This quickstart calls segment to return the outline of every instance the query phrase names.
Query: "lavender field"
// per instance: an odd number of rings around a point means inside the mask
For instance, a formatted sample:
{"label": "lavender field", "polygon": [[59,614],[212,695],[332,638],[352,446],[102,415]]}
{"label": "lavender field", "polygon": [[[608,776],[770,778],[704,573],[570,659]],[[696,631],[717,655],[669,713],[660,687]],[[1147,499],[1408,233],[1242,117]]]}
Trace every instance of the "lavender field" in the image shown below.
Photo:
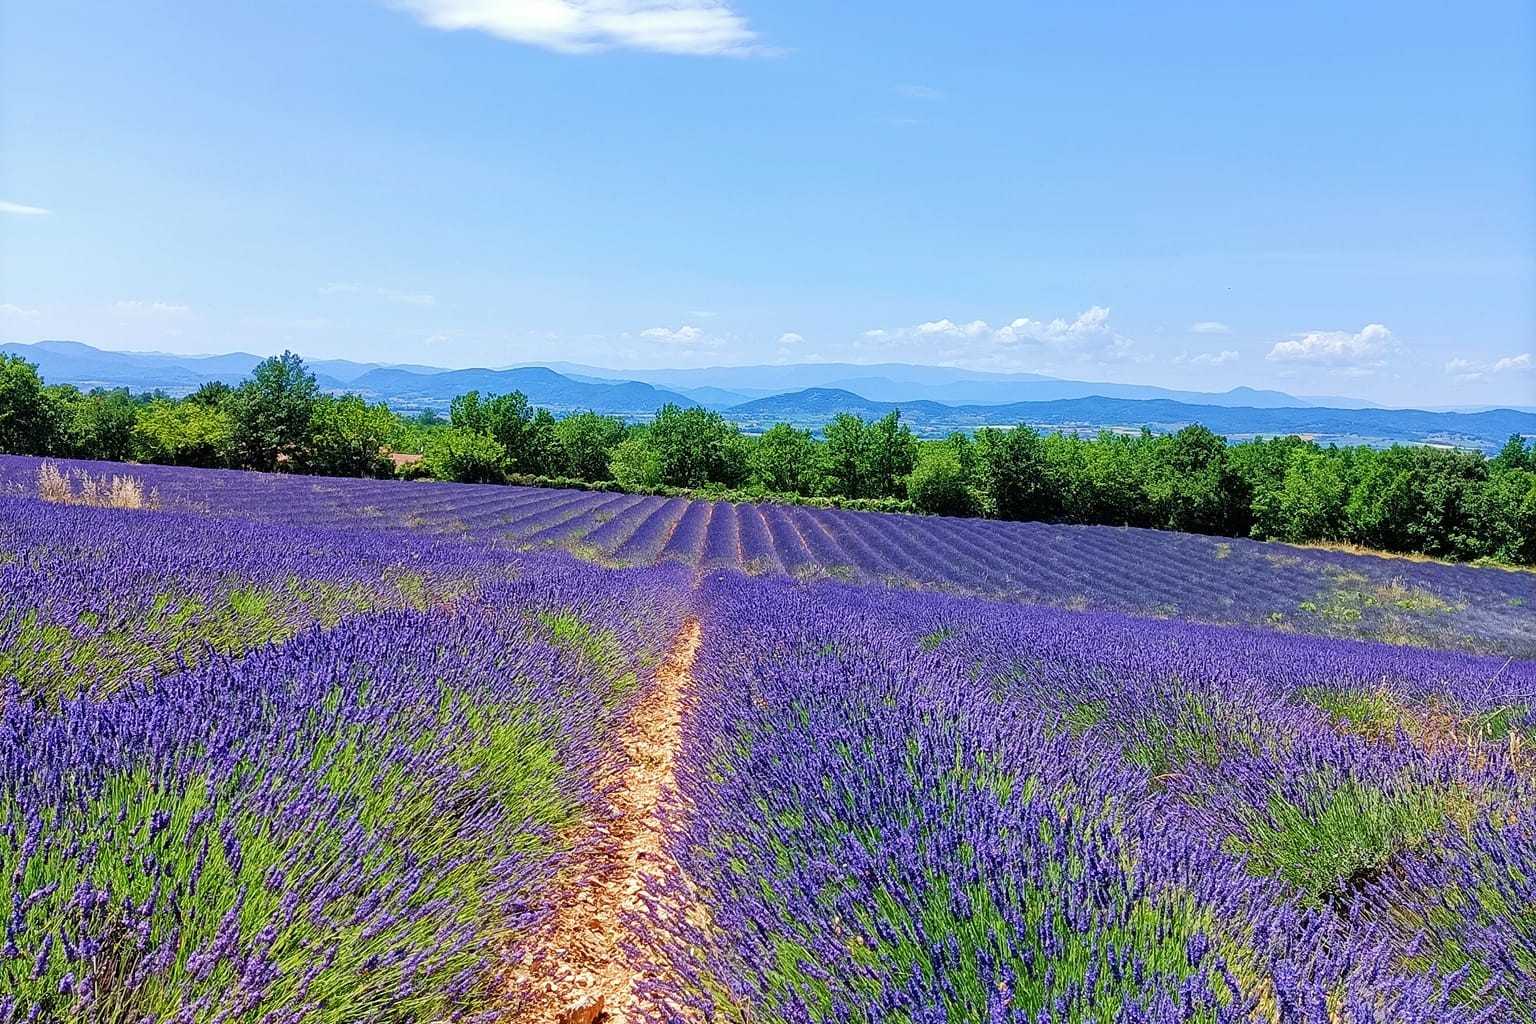
{"label": "lavender field", "polygon": [[[563,550],[604,566],[645,566],[674,561],[700,572],[731,569],[758,576],[822,579],[949,592],[1056,606],[1370,639],[1536,658],[1536,574],[1141,529],[907,516],[767,504],[751,505],[608,493],[497,486],[344,479],[144,465],[130,468],[168,509],[275,524],[431,534],[517,551]],[[0,455],[0,493],[36,494],[39,459]],[[125,471],[119,464],[63,461],[57,464],[101,475]]]}
{"label": "lavender field", "polygon": [[38,498],[36,460],[0,457],[0,1022],[718,1021],[723,1022],[1317,1022],[1536,1022],[1536,575],[1140,531],[927,519],[579,492],[306,478],[81,463],[66,468],[137,477],[152,508],[98,508]]}

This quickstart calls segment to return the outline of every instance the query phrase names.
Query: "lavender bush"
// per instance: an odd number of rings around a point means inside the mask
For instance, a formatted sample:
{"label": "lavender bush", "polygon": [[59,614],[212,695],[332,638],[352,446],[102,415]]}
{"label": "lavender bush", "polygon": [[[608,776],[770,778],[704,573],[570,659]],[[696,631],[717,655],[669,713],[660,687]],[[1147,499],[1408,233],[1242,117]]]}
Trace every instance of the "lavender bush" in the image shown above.
{"label": "lavender bush", "polygon": [[[37,510],[6,504],[7,573],[25,566],[27,588],[3,593],[12,612],[31,601],[44,621],[80,631],[84,646],[113,635],[174,582],[178,601],[209,607],[233,584],[259,590],[296,578],[358,591],[345,616],[327,620],[311,602],[284,611],[273,628],[221,645],[201,610],[166,630],[148,629],[87,662],[70,656],[43,672],[55,649],[35,644],[11,648],[0,706],[0,1021],[423,1021],[470,1018],[498,1007],[497,970],[548,908],[552,875],[571,850],[564,829],[596,809],[614,763],[611,733],[678,628],[686,592],[677,574],[659,569],[611,573],[574,563],[355,537],[350,552],[337,534],[270,527],[254,530],[146,513]],[[39,702],[35,680],[48,674],[87,681]],[[89,685],[106,662],[114,664],[114,686]],[[392,568],[411,565],[420,582],[403,587]]]}
{"label": "lavender bush", "polygon": [[[1535,733],[1536,665],[1306,637],[826,585],[804,588],[717,575],[704,584],[700,694],[687,727],[682,792],[671,808],[673,854],[684,868],[675,887],[654,901],[656,919],[677,904],[697,908],[657,972],[705,1018],[774,1021],[1487,1021],[1519,1019],[1536,1000],[1526,896],[1532,770],[1507,737],[1477,732],[1490,709],[1517,707],[1515,734]],[[1323,692],[1387,694],[1403,715],[1390,735],[1361,735],[1324,708]]]}

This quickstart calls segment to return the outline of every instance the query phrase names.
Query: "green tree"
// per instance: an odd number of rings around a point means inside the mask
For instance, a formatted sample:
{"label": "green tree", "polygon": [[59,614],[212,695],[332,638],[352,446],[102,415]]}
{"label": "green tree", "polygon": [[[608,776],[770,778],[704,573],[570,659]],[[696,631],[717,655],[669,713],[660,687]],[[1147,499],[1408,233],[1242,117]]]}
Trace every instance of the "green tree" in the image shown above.
{"label": "green tree", "polygon": [[588,411],[567,416],[556,423],[554,429],[563,462],[561,473],[589,481],[605,481],[613,478],[610,462],[614,451],[624,440],[628,432],[627,426],[621,419]]}
{"label": "green tree", "polygon": [[218,407],[224,405],[234,393],[232,388],[225,382],[218,380],[213,380],[205,383],[188,397],[188,401],[201,405]]}
{"label": "green tree", "polygon": [[670,402],[659,410],[648,431],[649,443],[657,454],[662,482],[669,486],[695,488],[716,484],[732,487],[740,485],[746,477],[746,447],[739,430],[719,413],[699,407],[682,408]]}
{"label": "green tree", "polygon": [[338,397],[324,396],[316,402],[311,423],[311,434],[303,468],[308,472],[339,476],[384,477],[393,475],[393,465],[386,452],[393,447],[401,429],[398,417],[383,403],[371,405],[355,394]]}
{"label": "green tree", "polygon": [[954,445],[940,443],[924,449],[907,480],[907,495],[918,511],[949,516],[967,516],[975,514],[977,502],[970,486],[970,478]]}
{"label": "green tree", "polygon": [[867,463],[862,475],[867,492],[864,497],[886,497],[899,495],[904,490],[906,477],[912,472],[916,462],[917,442],[910,429],[902,423],[900,411],[894,410],[865,428],[865,455]]}
{"label": "green tree", "polygon": [[1015,520],[1045,520],[1055,518],[1059,511],[1059,490],[1051,478],[1044,444],[1039,434],[1026,425],[1009,430],[983,428],[977,435],[976,447],[981,479],[982,502],[986,513],[997,518]]}
{"label": "green tree", "polygon": [[567,461],[558,430],[558,421],[548,409],[540,408],[535,410],[522,434],[522,445],[514,460],[514,467],[517,472],[547,476],[557,476],[564,472]]}
{"label": "green tree", "polygon": [[1490,464],[1490,470],[1496,471],[1508,469],[1536,471],[1536,440],[1528,447],[1523,436],[1519,434],[1512,434]]}
{"label": "green tree", "polygon": [[559,472],[561,461],[555,418],[546,410],[535,409],[520,390],[483,399],[478,391],[473,390],[453,399],[450,409],[450,422],[455,429],[477,432],[493,437],[505,450],[510,472],[538,475],[552,475]]}
{"label": "green tree", "polygon": [[[1075,522],[1128,526],[1152,526],[1152,516],[1146,497],[1146,486],[1153,440],[1150,434],[1131,436],[1101,430],[1098,436],[1081,446],[1081,479],[1074,492],[1075,507],[1063,511]],[[1057,470],[1048,457],[1047,464],[1051,473]]]}
{"label": "green tree", "polygon": [[1478,539],[1479,549],[1476,554],[1515,564],[1536,565],[1536,470],[1500,467],[1468,495],[1468,513],[1472,536]]}
{"label": "green tree", "polygon": [[465,483],[505,483],[508,466],[507,454],[504,446],[484,432],[454,427],[433,431],[423,453],[423,462],[433,477],[442,480]]}
{"label": "green tree", "polygon": [[1252,506],[1252,536],[1296,543],[1308,541],[1342,539],[1345,535],[1345,513],[1350,487],[1340,458],[1311,444],[1291,447],[1285,470],[1277,487],[1267,485],[1253,497]]}
{"label": "green tree", "polygon": [[821,451],[822,492],[832,495],[854,498],[867,497],[868,486],[864,475],[868,466],[866,423],[857,416],[846,413],[838,413],[824,430],[824,440]]}
{"label": "green tree", "polygon": [[143,461],[166,464],[210,468],[227,466],[230,460],[233,431],[232,416],[220,406],[191,398],[179,402],[163,399],[152,401],[141,411],[134,429],[136,456]]}
{"label": "green tree", "polygon": [[142,407],[125,389],[97,390],[82,395],[70,387],[64,406],[65,416],[63,448],[76,457],[114,461],[128,461],[135,455],[135,426]]}
{"label": "green tree", "polygon": [[43,455],[52,453],[62,429],[62,414],[57,402],[46,392],[35,365],[14,355],[0,355],[0,451],[22,454]]}
{"label": "green tree", "polygon": [[1417,552],[1446,557],[1476,557],[1477,547],[1471,515],[1471,495],[1488,477],[1488,462],[1480,454],[1419,446],[1396,446],[1381,452],[1362,451],[1346,508],[1346,530],[1351,541],[1384,550]]}
{"label": "green tree", "polygon": [[252,469],[269,470],[302,464],[310,437],[311,422],[319,396],[316,380],[299,356],[285,350],[282,355],[264,359],[229,397],[228,404],[233,420],[233,445],[239,463]]}
{"label": "green tree", "polygon": [[1167,437],[1159,438],[1153,449],[1153,464],[1146,482],[1147,498],[1156,511],[1157,525],[1179,531],[1233,535],[1248,533],[1249,503],[1240,479],[1227,466],[1227,443],[1204,426],[1190,425]]}
{"label": "green tree", "polygon": [[615,448],[610,457],[610,464],[614,479],[623,487],[634,490],[646,490],[660,486],[663,478],[661,455],[651,441],[651,433],[649,427],[640,427],[630,431],[627,437]]}
{"label": "green tree", "polygon": [[799,430],[786,423],[777,423],[755,440],[748,455],[748,465],[753,482],[767,492],[786,494],[809,494],[814,481],[816,459],[816,443],[809,431]]}

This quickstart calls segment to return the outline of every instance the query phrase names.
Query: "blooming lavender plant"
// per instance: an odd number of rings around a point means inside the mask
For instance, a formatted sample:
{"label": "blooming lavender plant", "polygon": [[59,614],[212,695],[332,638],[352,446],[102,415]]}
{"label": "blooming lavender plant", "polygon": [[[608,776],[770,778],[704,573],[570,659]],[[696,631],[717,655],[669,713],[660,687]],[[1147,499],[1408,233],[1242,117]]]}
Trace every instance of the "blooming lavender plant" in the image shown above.
{"label": "blooming lavender plant", "polygon": [[496,973],[549,908],[552,875],[571,853],[570,826],[598,810],[616,763],[611,734],[678,627],[687,594],[677,573],[659,568],[612,573],[565,559],[547,560],[390,537],[377,544],[354,536],[352,553],[323,531],[229,526],[144,513],[50,510],[44,520],[11,503],[5,529],[17,556],[2,569],[49,567],[27,590],[5,592],[12,607],[35,598],[46,622],[78,622],[85,581],[105,587],[109,618],[80,627],[92,637],[115,629],[177,572],[202,601],[222,593],[218,567],[263,586],[306,565],[322,579],[398,594],[386,570],[404,562],[428,580],[412,593],[433,595],[424,607],[357,607],[332,622],[314,615],[262,643],[205,651],[201,657],[134,661],[112,690],[41,704],[20,688],[49,652],[36,646],[13,649],[0,703],[0,1021],[81,1020],[420,1021],[475,1018],[496,1007]]}
{"label": "blooming lavender plant", "polygon": [[[1504,661],[1367,644],[830,585],[795,587],[718,574],[704,584],[700,694],[687,727],[679,796],[671,808],[672,850],[683,869],[676,885],[653,900],[652,928],[675,905],[698,908],[657,967],[658,987],[704,1016],[775,1021],[1489,1021],[1509,1019],[1524,992],[1507,969],[1474,977],[1464,960],[1415,958],[1411,937],[1363,909],[1399,867],[1536,801],[1507,750],[1473,736],[1456,749],[1404,732],[1373,739],[1342,730],[1306,696],[1317,683],[1382,685],[1472,708]],[[1503,869],[1484,862],[1472,876],[1499,888],[1489,906],[1511,905],[1524,880],[1486,882]],[[1519,947],[1492,911],[1478,933],[1488,948]],[[1530,683],[1536,665],[1505,666],[1511,690]]]}

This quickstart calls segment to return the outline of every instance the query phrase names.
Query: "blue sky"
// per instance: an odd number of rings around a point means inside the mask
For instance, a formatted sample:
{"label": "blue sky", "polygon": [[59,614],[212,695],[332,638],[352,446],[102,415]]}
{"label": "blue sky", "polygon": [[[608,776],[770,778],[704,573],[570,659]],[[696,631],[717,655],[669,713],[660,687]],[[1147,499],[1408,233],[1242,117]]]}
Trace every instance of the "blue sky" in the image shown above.
{"label": "blue sky", "polygon": [[798,0],[274,0],[233,4],[16,0],[0,20],[0,340],[68,338],[107,347],[192,352],[297,350],[307,355],[462,366],[565,359],[626,367],[830,360],[927,362],[1207,389],[1243,384],[1423,404],[1536,401],[1536,18],[1526,0],[1473,3],[811,3]]}

